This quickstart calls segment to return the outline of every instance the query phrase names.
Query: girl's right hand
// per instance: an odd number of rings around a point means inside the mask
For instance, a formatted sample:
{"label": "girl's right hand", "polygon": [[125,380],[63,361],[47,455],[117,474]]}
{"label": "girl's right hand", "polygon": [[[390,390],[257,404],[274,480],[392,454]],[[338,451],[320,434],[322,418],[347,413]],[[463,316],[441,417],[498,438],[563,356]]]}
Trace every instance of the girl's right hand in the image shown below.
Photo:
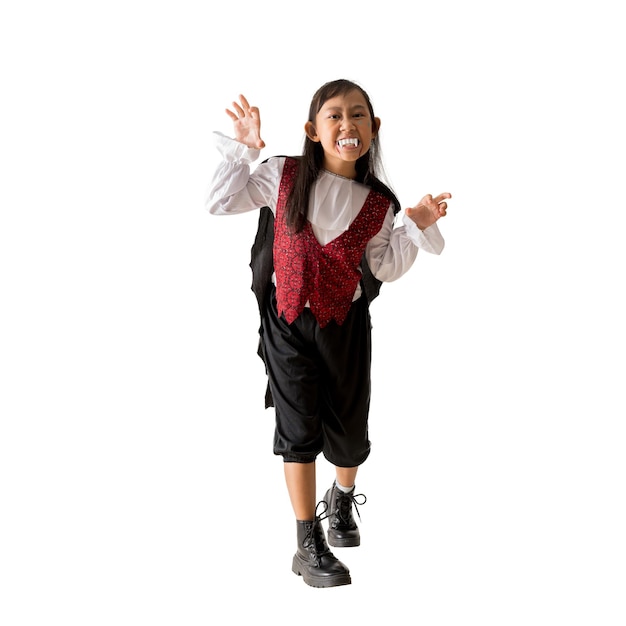
{"label": "girl's right hand", "polygon": [[234,112],[226,108],[226,112],[233,121],[234,125],[235,139],[249,147],[249,148],[258,149],[265,147],[265,142],[261,139],[260,132],[260,116],[258,107],[251,107],[244,95],[239,95],[241,105],[233,101]]}

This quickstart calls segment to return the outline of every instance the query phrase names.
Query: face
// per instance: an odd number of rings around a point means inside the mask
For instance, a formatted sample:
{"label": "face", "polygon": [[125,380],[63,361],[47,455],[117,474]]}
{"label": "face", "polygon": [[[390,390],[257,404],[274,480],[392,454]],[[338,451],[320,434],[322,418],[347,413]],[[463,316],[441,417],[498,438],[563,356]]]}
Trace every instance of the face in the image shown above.
{"label": "face", "polygon": [[305,130],[310,140],[321,143],[324,151],[324,168],[334,173],[351,178],[356,175],[355,164],[358,158],[366,154],[370,147],[372,139],[376,136],[380,123],[380,119],[371,117],[366,100],[359,90],[353,90],[344,95],[340,95],[327,100],[316,115],[314,122],[307,122]]}

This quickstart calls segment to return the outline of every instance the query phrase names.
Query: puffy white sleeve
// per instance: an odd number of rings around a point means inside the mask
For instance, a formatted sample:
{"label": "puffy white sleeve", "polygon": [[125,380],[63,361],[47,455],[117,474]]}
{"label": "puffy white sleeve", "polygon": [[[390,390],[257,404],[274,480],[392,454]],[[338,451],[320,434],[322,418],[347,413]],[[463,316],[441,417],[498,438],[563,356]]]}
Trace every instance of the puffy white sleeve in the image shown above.
{"label": "puffy white sleeve", "polygon": [[218,132],[213,132],[214,142],[222,158],[215,171],[205,196],[205,207],[211,213],[217,215],[225,215],[242,213],[268,206],[273,210],[275,209],[282,169],[284,162],[284,158],[273,158],[261,164],[251,173],[251,165],[260,156],[260,150],[252,149],[241,143]]}
{"label": "puffy white sleeve", "polygon": [[396,226],[396,217],[393,213],[393,207],[390,206],[382,228],[375,237],[371,239],[366,248],[366,257],[371,270],[377,279],[384,282],[391,282],[401,277],[413,264],[420,248],[427,252],[439,255],[444,247],[444,241],[436,223],[422,231],[407,215],[402,215],[402,225]]}

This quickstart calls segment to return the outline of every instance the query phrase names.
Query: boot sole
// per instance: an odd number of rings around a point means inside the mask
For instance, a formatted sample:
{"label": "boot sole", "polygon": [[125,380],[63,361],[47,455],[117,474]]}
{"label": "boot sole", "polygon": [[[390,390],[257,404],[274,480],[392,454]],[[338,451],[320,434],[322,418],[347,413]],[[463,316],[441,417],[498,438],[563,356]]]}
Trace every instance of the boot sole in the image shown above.
{"label": "boot sole", "polygon": [[309,575],[306,571],[306,567],[301,564],[296,554],[292,563],[292,572],[297,575],[302,577],[305,583],[311,587],[320,588],[326,588],[351,584],[351,579],[350,574],[340,574],[319,578]]}

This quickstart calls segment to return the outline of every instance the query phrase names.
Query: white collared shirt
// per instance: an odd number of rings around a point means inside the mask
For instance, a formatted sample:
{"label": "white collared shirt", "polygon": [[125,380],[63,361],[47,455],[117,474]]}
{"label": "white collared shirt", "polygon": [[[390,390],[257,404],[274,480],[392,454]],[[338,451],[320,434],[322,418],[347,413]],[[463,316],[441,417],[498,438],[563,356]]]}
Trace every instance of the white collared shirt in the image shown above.
{"label": "white collared shirt", "polygon": [[[214,215],[228,215],[248,212],[267,205],[275,213],[285,157],[272,157],[252,171],[250,165],[260,157],[260,150],[250,148],[216,131],[214,137],[216,146],[223,159],[217,167],[207,192],[205,207]],[[380,281],[391,282],[402,276],[412,265],[420,248],[429,253],[440,254],[444,247],[444,241],[436,223],[422,231],[410,218],[402,214],[402,224],[397,224],[391,202],[382,228],[368,243],[365,252],[368,264],[374,276]],[[315,235],[321,245],[325,245],[347,230],[360,211],[370,190],[367,186],[324,170],[311,190],[308,217]],[[360,285],[355,293],[355,299],[360,296]]]}

